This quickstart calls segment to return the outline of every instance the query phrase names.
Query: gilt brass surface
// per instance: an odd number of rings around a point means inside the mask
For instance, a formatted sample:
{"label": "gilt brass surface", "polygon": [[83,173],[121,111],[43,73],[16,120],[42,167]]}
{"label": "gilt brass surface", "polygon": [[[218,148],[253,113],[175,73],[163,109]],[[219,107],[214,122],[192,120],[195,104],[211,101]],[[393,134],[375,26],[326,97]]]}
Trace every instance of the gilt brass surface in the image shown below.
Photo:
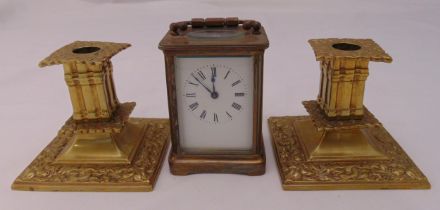
{"label": "gilt brass surface", "polygon": [[268,120],[274,150],[284,190],[319,190],[342,189],[429,189],[430,185],[427,178],[417,167],[374,115],[364,106],[363,101],[366,79],[369,74],[368,61],[391,62],[392,58],[377,44],[372,39],[332,39],[313,39],[309,41],[315,53],[316,60],[320,62],[321,75],[319,93],[316,101],[304,101],[303,104],[310,116],[298,116],[272,117]]}
{"label": "gilt brass surface", "polygon": [[370,133],[368,128],[337,131],[318,131],[314,125],[311,119],[307,119],[303,120],[296,120],[293,124],[293,128],[297,134],[298,138],[302,140],[301,143],[308,160],[312,161],[317,160],[324,161],[347,160],[353,160],[358,159],[362,160],[369,159],[388,159],[385,155],[375,147],[373,139],[374,138]]}
{"label": "gilt brass surface", "polygon": [[320,131],[344,130],[349,129],[357,129],[371,127],[380,126],[381,124],[377,118],[364,106],[363,109],[363,114],[362,118],[358,119],[355,117],[354,119],[334,120],[329,120],[324,112],[320,108],[320,104],[315,100],[308,101],[303,101],[302,103],[309,114],[315,127]]}
{"label": "gilt brass surface", "polygon": [[[382,126],[367,128],[363,131],[370,137],[371,144],[375,145],[378,151],[383,151],[387,158],[383,160],[363,159],[354,158],[350,160],[328,161],[310,161],[306,151],[303,146],[307,140],[304,136],[300,136],[298,130],[304,131],[302,127],[296,127],[295,124],[310,123],[310,117],[306,116],[287,116],[285,117],[271,117],[268,121],[275,155],[281,179],[282,186],[284,190],[326,190],[349,189],[429,189],[430,185],[427,178],[417,167],[406,153],[386,130]],[[304,127],[307,133],[317,129]]]}
{"label": "gilt brass surface", "polygon": [[113,112],[118,109],[119,101],[116,95],[112,72],[113,68],[110,59],[119,52],[131,46],[130,44],[124,43],[103,42],[93,41],[76,41],[57,50],[39,63],[39,67],[44,67],[58,64],[62,64],[64,68],[64,77],[70,96],[73,109],[73,119],[85,121],[90,120],[109,120],[112,116]]}
{"label": "gilt brass surface", "polygon": [[124,43],[76,41],[59,49],[40,62],[39,66],[43,67],[58,64],[63,64],[65,81],[68,88],[73,109],[73,113],[59,132],[57,136],[18,177],[12,185],[12,189],[23,190],[78,191],[151,191],[158,176],[168,143],[169,133],[169,122],[163,119],[128,118],[136,105],[134,102],[120,103],[117,97],[112,75],[113,69],[110,58],[131,45]]}
{"label": "gilt brass surface", "polygon": [[32,162],[17,178],[12,185],[12,189],[16,190],[39,191],[152,191],[158,177],[169,143],[169,121],[165,119],[137,118],[130,118],[129,123],[139,127],[144,127],[140,141],[140,145],[130,164],[53,164],[57,156],[64,148],[68,143],[72,136],[71,130],[73,125],[67,122],[60,130],[54,139]]}
{"label": "gilt brass surface", "polygon": [[[82,122],[79,123],[72,119],[69,119],[66,124],[72,124],[72,136],[65,148],[57,157],[53,163],[58,164],[130,164],[131,161],[138,147],[145,129],[142,125],[126,122],[130,113],[134,108],[135,102],[120,104],[118,110],[114,113],[113,122],[90,122],[86,123]],[[106,132],[110,126],[113,128],[118,125],[121,127],[112,132]]]}
{"label": "gilt brass surface", "polygon": [[320,110],[320,106],[317,101],[304,101],[303,103],[311,118],[307,120],[297,120],[294,124],[295,130],[298,134],[299,139],[303,139],[302,143],[309,160],[320,160],[324,161],[341,160],[368,159],[387,159],[383,152],[379,151],[372,140],[373,137],[368,133],[368,128],[381,126],[381,124],[368,109],[364,107],[364,115],[362,119],[329,120],[326,116],[324,112]]}
{"label": "gilt brass surface", "polygon": [[341,39],[332,38],[328,39],[311,39],[309,42],[313,49],[315,54],[316,60],[320,62],[321,76],[320,87],[317,100],[321,108],[329,118],[342,119],[358,119],[362,118],[364,109],[363,104],[363,99],[366,80],[369,74],[368,65],[369,61],[384,62],[390,63],[392,59],[380,46],[370,39]]}

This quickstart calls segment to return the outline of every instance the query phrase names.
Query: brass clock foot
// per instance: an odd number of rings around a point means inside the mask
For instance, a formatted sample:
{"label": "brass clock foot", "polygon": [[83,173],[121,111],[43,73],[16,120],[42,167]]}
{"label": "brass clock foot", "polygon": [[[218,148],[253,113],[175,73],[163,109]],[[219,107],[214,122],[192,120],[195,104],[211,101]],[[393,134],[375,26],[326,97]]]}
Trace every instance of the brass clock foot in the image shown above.
{"label": "brass clock foot", "polygon": [[214,156],[210,155],[191,155],[179,156],[178,154],[171,152],[169,156],[170,172],[174,175],[186,175],[202,173],[222,173],[239,174],[252,176],[263,175],[265,172],[265,163],[266,161],[263,142],[261,140],[261,152],[257,154],[241,155],[235,155],[234,158],[228,157],[228,155],[221,156],[221,155]]}

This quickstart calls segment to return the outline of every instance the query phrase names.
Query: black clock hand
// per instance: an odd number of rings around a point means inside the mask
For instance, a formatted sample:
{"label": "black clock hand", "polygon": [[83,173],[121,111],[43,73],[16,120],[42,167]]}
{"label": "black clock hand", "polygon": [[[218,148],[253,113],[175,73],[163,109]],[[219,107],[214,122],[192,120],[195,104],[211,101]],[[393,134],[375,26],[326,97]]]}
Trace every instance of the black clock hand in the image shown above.
{"label": "black clock hand", "polygon": [[213,89],[211,93],[211,97],[214,99],[218,98],[218,93],[215,89],[215,83],[216,73],[216,69],[215,67],[211,67],[211,73],[212,71],[211,75],[212,89]]}
{"label": "black clock hand", "polygon": [[212,81],[212,86],[213,92],[217,92],[215,90],[215,86],[214,82],[215,84],[215,79],[214,78],[210,81]]}
{"label": "black clock hand", "polygon": [[213,92],[207,87],[195,76],[193,75],[195,74],[191,73],[191,76],[199,83],[212,95]]}

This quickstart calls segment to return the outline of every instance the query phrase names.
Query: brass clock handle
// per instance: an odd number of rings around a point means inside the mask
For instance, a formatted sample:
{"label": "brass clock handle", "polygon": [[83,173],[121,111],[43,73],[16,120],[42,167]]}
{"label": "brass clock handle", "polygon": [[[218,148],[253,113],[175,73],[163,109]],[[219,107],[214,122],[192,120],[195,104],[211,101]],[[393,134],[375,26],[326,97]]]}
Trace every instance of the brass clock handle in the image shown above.
{"label": "brass clock handle", "polygon": [[245,30],[253,30],[252,34],[260,34],[261,24],[260,22],[253,20],[241,20],[237,17],[229,17],[225,18],[192,18],[191,21],[184,21],[172,23],[171,22],[169,30],[171,34],[176,36],[183,34],[180,32],[187,31],[188,27],[195,28],[199,28],[222,27],[241,27]]}

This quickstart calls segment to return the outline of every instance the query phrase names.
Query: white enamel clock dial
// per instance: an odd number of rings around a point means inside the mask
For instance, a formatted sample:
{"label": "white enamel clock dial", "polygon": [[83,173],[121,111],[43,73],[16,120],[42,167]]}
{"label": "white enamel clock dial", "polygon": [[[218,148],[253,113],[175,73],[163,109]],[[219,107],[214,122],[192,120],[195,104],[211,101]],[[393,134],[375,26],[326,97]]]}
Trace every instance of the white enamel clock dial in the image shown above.
{"label": "white enamel clock dial", "polygon": [[211,150],[215,151],[228,150],[250,150],[252,146],[253,122],[253,58],[249,56],[238,57],[175,57],[175,74],[179,130],[180,146],[186,151],[207,151]]}

